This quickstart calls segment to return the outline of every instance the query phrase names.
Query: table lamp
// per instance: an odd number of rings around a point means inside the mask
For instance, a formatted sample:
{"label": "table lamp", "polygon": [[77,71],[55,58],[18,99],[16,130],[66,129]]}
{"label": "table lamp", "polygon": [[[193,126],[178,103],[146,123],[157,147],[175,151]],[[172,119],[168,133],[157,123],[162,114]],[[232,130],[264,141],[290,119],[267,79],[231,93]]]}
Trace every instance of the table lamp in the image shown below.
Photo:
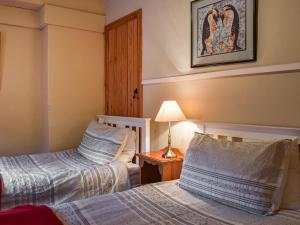
{"label": "table lamp", "polygon": [[176,101],[164,101],[161,106],[159,111],[155,119],[155,121],[160,122],[168,122],[169,126],[168,131],[168,144],[166,153],[163,154],[163,157],[166,158],[175,158],[177,157],[175,153],[172,151],[171,142],[171,131],[170,133],[171,126],[171,122],[181,121],[186,119],[185,116]]}

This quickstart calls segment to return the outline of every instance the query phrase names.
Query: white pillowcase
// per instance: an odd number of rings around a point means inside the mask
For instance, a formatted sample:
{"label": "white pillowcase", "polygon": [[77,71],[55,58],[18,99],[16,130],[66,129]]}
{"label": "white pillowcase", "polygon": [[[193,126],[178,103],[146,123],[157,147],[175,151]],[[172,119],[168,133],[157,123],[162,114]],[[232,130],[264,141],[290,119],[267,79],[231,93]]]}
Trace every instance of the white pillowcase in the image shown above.
{"label": "white pillowcase", "polygon": [[[281,203],[280,208],[283,209],[290,209],[295,210],[300,209],[300,164],[299,143],[300,143],[298,138],[292,140],[291,149],[290,160],[287,175],[286,185],[285,185]],[[269,141],[265,141],[270,143],[272,143]],[[247,141],[250,142],[254,142],[252,141]]]}
{"label": "white pillowcase", "polygon": [[133,157],[135,156],[136,150],[136,135],[135,131],[129,131],[129,135],[128,136],[127,141],[123,150],[119,155],[116,159],[125,163],[132,162]]}
{"label": "white pillowcase", "polygon": [[257,214],[267,215],[272,214],[280,208],[282,198],[286,180],[291,151],[291,141],[285,140],[277,141],[272,143],[264,142],[231,142],[223,140],[217,140],[212,138],[207,135],[195,134],[186,153],[183,167],[180,179],[179,186],[187,190],[195,193],[215,200],[224,204]]}
{"label": "white pillowcase", "polygon": [[97,123],[96,121],[92,121],[89,125],[84,135],[80,145],[78,148],[78,152],[87,158],[97,163],[102,164],[106,164],[110,163],[117,158],[124,148],[125,144],[126,144],[129,133],[129,129],[121,128],[116,128]]}
{"label": "white pillowcase", "polygon": [[298,148],[299,139],[294,139],[292,143],[291,156],[288,171],[287,179],[282,201],[280,208],[287,209],[300,209],[300,172],[299,151],[299,146]]}

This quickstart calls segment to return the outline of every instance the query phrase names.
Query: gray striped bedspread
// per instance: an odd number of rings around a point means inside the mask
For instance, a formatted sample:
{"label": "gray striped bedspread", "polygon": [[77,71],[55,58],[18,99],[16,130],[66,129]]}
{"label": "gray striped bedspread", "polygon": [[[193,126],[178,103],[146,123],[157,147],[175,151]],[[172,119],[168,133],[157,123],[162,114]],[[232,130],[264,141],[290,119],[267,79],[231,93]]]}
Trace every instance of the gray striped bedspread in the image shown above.
{"label": "gray striped bedspread", "polygon": [[227,225],[232,224],[236,225],[240,224],[249,225],[300,225],[300,211],[281,211],[277,214],[272,216],[264,216],[251,214],[240,210],[223,205],[212,200],[197,196],[183,189],[178,186],[178,181],[171,181],[147,185],[121,192],[108,195],[98,196],[82,200],[56,206],[52,208],[55,213],[65,225],[122,225],[128,224],[132,225],[151,224],[190,224],[213,225]]}
{"label": "gray striped bedspread", "polygon": [[11,208],[21,204],[45,205],[49,206],[62,203],[90,197],[95,195],[99,195],[112,192],[125,190],[129,187],[128,180],[128,173],[126,165],[119,161],[115,161],[107,165],[100,165],[83,157],[76,149],[71,149],[60,152],[29,155],[24,155],[12,157],[0,157],[0,172],[2,184],[1,205],[1,209]]}

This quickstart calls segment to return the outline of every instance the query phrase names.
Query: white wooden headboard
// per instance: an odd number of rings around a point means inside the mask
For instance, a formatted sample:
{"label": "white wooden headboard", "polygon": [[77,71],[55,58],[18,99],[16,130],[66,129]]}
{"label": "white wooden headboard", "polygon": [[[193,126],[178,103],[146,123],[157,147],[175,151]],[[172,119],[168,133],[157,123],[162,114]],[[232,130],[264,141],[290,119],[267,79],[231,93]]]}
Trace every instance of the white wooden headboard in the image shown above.
{"label": "white wooden headboard", "polygon": [[243,142],[259,140],[289,139],[300,138],[300,128],[296,128],[278,127],[270,126],[248,125],[243,124],[221,123],[215,123],[192,120],[188,121],[180,122],[174,125],[173,134],[173,140],[175,143],[174,145],[179,147],[185,151],[187,148],[191,139],[192,139],[194,132],[198,132],[208,134],[215,138],[222,139],[226,139],[230,141],[239,142],[243,141]]}
{"label": "white wooden headboard", "polygon": [[119,127],[126,127],[131,129],[132,130],[136,131],[136,153],[143,152],[150,152],[150,118],[142,118],[126,117],[112,116],[102,115],[98,115],[98,122],[106,124],[110,126]]}
{"label": "white wooden headboard", "polygon": [[241,124],[219,123],[198,123],[204,133],[217,135],[220,138],[227,137],[238,140],[241,139],[240,141],[255,140],[262,140],[283,139],[291,139],[295,138],[300,137],[300,128],[293,128],[279,127],[269,126],[247,125]]}
{"label": "white wooden headboard", "polygon": [[[230,124],[222,123],[224,124],[210,123],[203,123],[202,126],[203,132],[211,135],[215,138],[228,140],[233,142],[237,142],[258,141],[256,140],[264,141],[278,139],[294,139],[300,137],[300,128],[275,127],[271,126],[244,125],[242,124]],[[298,148],[300,152],[300,141],[298,141]]]}

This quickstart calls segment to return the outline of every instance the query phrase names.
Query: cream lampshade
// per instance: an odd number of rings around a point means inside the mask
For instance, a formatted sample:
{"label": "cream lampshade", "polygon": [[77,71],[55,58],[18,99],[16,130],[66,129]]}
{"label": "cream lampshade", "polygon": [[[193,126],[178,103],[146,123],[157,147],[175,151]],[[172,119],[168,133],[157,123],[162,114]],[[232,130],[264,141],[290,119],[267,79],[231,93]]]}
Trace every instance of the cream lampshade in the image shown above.
{"label": "cream lampshade", "polygon": [[155,121],[160,122],[167,122],[169,123],[168,138],[168,142],[167,151],[163,156],[163,157],[168,158],[173,158],[177,157],[175,153],[172,151],[171,144],[171,134],[170,130],[171,126],[171,122],[180,121],[185,120],[186,118],[176,101],[164,101],[161,106],[159,111],[155,119]]}

